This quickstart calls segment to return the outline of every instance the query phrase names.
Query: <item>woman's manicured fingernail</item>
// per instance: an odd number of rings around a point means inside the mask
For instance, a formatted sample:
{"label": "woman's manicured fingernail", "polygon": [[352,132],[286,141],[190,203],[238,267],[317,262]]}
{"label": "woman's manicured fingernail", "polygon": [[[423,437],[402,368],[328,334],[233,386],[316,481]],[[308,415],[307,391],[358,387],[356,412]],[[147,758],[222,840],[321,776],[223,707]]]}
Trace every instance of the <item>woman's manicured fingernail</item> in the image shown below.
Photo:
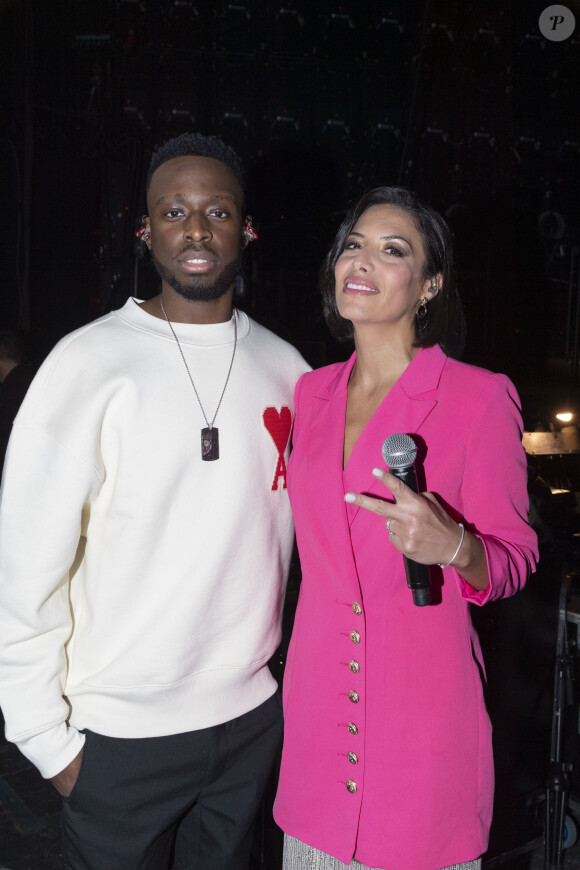
{"label": "woman's manicured fingernail", "polygon": [[383,469],[382,469],[375,467],[372,471],[373,475],[378,478],[382,478],[383,474]]}
{"label": "woman's manicured fingernail", "polygon": [[344,499],[347,502],[351,503],[355,502],[355,494],[350,492],[345,494]]}

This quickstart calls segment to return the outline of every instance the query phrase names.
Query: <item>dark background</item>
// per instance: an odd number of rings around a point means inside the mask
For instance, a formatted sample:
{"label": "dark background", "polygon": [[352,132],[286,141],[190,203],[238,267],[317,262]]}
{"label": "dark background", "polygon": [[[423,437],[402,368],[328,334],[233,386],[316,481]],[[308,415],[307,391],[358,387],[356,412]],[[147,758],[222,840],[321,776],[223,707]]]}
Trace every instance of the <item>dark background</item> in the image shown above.
{"label": "dark background", "polygon": [[[251,176],[249,208],[261,236],[247,257],[241,306],[300,346],[315,366],[348,351],[330,345],[320,314],[316,284],[317,269],[346,206],[370,185],[380,183],[408,185],[446,215],[456,235],[460,286],[469,318],[468,360],[508,372],[522,386],[577,359],[577,337],[573,332],[578,283],[580,124],[578,89],[580,36],[553,43],[540,34],[537,17],[549,3],[532,0],[469,2],[462,0],[367,0],[280,0],[276,2],[196,2],[192,0],[2,0],[0,26],[2,98],[0,248],[3,286],[0,322],[30,329],[41,357],[62,334],[123,303],[128,295],[153,296],[158,283],[133,236],[144,206],[143,177],[153,148],[166,139],[190,128],[221,136],[247,159]],[[580,2],[567,2],[580,21]]]}
{"label": "dark background", "polygon": [[[275,3],[178,0],[0,0],[0,262],[1,266],[0,325],[28,330],[33,361],[39,362],[60,336],[136,296],[144,298],[157,293],[157,277],[133,234],[145,209],[144,176],[152,150],[167,138],[190,129],[221,136],[245,157],[251,176],[249,209],[261,238],[248,251],[237,305],[297,345],[315,367],[351,352],[329,340],[317,297],[317,270],[348,203],[373,184],[402,184],[412,188],[446,216],[456,236],[459,284],[469,317],[466,360],[509,373],[521,393],[528,430],[563,398],[579,409],[578,368],[580,213],[579,31],[562,43],[543,38],[537,20],[549,2],[430,0],[279,0]],[[541,568],[521,595],[475,613],[488,665],[490,713],[494,722],[498,790],[490,858],[541,834],[537,816],[548,762],[561,551],[552,529],[570,525],[562,511],[544,539]],[[29,777],[19,794],[32,807],[42,784],[32,769],[13,760],[8,782]],[[46,801],[52,848],[57,850],[55,797],[51,791],[39,791]],[[18,856],[31,840],[21,825],[22,837],[6,818]],[[568,729],[571,757],[577,752],[577,722]],[[566,2],[580,24],[580,0]],[[38,854],[30,866],[60,866],[42,862]]]}

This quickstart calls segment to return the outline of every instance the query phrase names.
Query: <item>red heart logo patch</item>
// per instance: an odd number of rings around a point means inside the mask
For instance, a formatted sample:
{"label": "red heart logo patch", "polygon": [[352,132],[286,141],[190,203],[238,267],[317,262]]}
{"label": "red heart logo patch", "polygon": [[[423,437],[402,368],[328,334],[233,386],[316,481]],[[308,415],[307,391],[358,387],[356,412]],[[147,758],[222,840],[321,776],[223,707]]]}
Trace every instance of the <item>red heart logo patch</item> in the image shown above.
{"label": "red heart logo patch", "polygon": [[272,438],[278,452],[278,458],[274,478],[271,489],[274,491],[278,489],[278,481],[282,477],[282,488],[286,489],[286,464],[284,455],[289,441],[292,425],[292,415],[290,409],[286,406],[282,406],[279,412],[275,407],[267,407],[263,413],[263,421],[266,428]]}

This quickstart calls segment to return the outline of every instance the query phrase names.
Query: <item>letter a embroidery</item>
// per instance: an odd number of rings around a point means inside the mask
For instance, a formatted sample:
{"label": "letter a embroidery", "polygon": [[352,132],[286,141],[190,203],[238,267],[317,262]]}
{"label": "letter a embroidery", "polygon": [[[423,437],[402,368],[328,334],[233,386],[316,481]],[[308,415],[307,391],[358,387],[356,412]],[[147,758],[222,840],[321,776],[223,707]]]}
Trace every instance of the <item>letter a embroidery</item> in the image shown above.
{"label": "letter a embroidery", "polygon": [[289,441],[292,424],[292,417],[290,409],[286,406],[282,406],[279,412],[275,407],[267,407],[263,413],[263,421],[266,428],[272,438],[278,452],[278,457],[271,490],[274,491],[278,490],[279,479],[282,479],[282,488],[287,489],[287,470],[285,458],[285,452]]}

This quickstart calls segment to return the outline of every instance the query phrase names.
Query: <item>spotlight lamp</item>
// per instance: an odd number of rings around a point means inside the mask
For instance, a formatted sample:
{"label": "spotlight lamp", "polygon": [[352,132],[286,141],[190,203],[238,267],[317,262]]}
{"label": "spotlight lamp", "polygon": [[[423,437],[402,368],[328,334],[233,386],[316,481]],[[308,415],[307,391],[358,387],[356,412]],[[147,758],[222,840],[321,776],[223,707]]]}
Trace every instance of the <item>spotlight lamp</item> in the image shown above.
{"label": "spotlight lamp", "polygon": [[471,134],[470,141],[480,140],[480,142],[485,143],[489,145],[490,149],[497,150],[496,145],[496,140],[494,136],[489,133],[482,130],[476,130]]}
{"label": "spotlight lamp", "polygon": [[271,124],[271,129],[278,128],[284,126],[288,128],[292,127],[294,130],[298,131],[300,128],[300,124],[296,118],[290,114],[284,112],[283,114],[277,114],[274,118]]}
{"label": "spotlight lamp", "polygon": [[146,7],[144,3],[139,0],[118,0],[118,8],[121,9],[139,10],[142,14],[146,12]]}
{"label": "spotlight lamp", "polygon": [[335,117],[331,117],[326,119],[321,132],[324,134],[330,131],[337,130],[346,134],[347,136],[350,132],[350,129],[346,121],[340,118]]}
{"label": "spotlight lamp", "polygon": [[232,122],[240,124],[245,128],[249,127],[248,121],[242,113],[234,110],[235,111],[225,111],[223,114],[223,122]]}
{"label": "spotlight lamp", "polygon": [[570,424],[574,419],[574,414],[569,411],[562,411],[555,414],[557,420],[564,424]]}

